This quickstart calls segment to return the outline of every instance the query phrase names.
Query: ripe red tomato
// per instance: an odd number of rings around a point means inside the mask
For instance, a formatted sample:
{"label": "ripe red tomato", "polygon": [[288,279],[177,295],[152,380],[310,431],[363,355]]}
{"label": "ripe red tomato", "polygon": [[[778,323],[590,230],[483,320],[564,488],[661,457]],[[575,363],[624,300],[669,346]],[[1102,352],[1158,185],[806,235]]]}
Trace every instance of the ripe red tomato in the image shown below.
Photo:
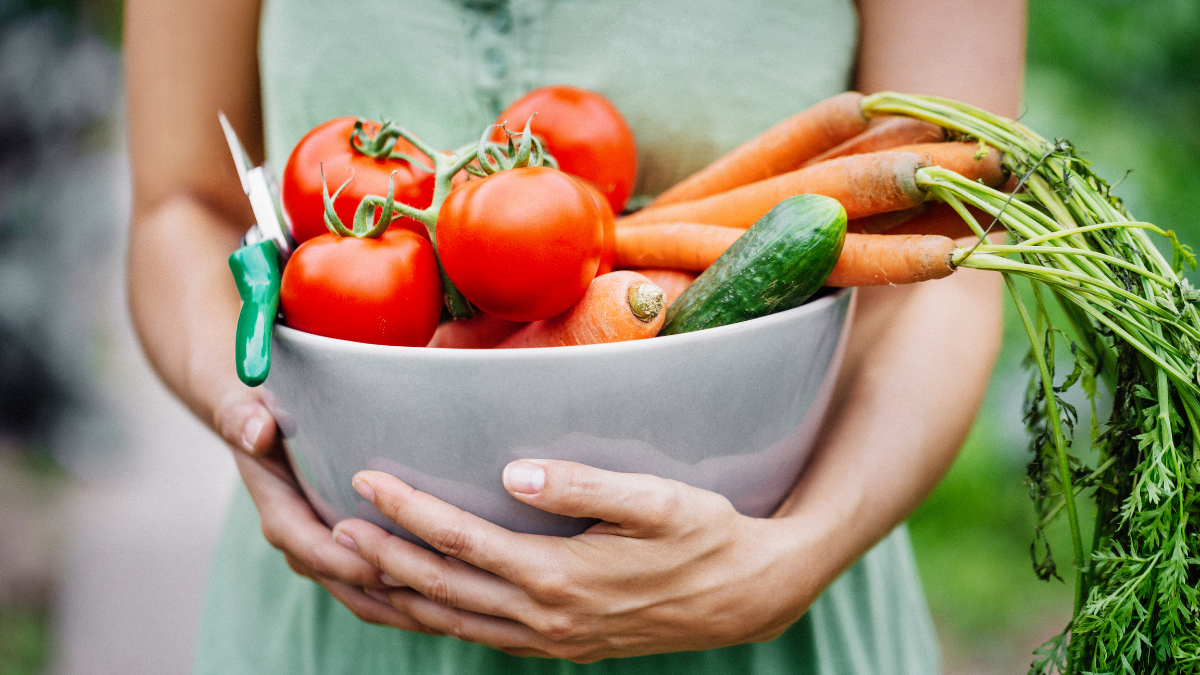
{"label": "ripe red tomato", "polygon": [[549,167],[528,167],[502,171],[481,180],[470,180],[454,189],[441,207],[437,229],[438,251],[446,273],[466,298],[487,313],[513,321],[541,320],[560,314],[581,297],[594,276],[600,260],[603,235],[602,220],[589,193],[572,177]]}
{"label": "ripe red tomato", "polygon": [[[608,200],[614,213],[621,213],[633,190],[637,171],[637,154],[633,133],[619,111],[607,98],[593,91],[565,85],[553,85],[533,90],[510,104],[497,119],[497,124],[506,122],[510,131],[521,132],[530,116],[536,113],[531,125],[532,133],[542,138],[548,151],[557,159],[560,169],[593,183]],[[498,129],[493,138],[502,141],[502,133]]]}
{"label": "ripe red tomato", "polygon": [[328,232],[313,238],[298,247],[289,260],[282,277],[280,299],[282,313],[287,326],[309,333],[366,343],[389,345],[426,346],[438,326],[442,306],[442,288],[434,249],[430,241],[408,230],[390,229],[378,238],[340,237]]}
{"label": "ripe red tomato", "polygon": [[594,185],[586,181],[579,181],[592,197],[602,219],[603,238],[600,262],[596,274],[598,276],[612,272],[614,263],[616,246],[616,231],[614,214],[608,202]]}
{"label": "ripe red tomato", "polygon": [[[320,124],[305,135],[293,150],[283,171],[280,199],[291,223],[292,237],[299,243],[328,232],[323,219],[321,166],[331,195],[349,178],[354,177],[334,202],[335,210],[345,226],[350,227],[355,211],[364,195],[387,195],[389,176],[394,170],[395,200],[419,208],[425,208],[430,205],[434,188],[434,175],[423,171],[402,160],[377,160],[355,151],[350,143],[356,121],[355,117],[340,117]],[[395,220],[391,227],[409,229],[427,237],[425,228],[412,219],[403,218]],[[402,138],[397,140],[396,150],[421,159],[423,155]]]}

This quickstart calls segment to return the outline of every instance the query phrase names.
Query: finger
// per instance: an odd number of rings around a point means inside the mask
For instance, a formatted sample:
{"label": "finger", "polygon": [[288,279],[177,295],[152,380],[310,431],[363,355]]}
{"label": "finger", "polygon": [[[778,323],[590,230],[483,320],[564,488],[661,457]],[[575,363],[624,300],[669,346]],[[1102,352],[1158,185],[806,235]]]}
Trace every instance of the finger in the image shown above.
{"label": "finger", "polygon": [[372,597],[366,592],[356,587],[323,577],[314,579],[330,593],[333,597],[344,605],[359,619],[370,623],[389,626],[408,631],[439,635],[444,632],[428,626],[389,603],[386,595],[378,599]]}
{"label": "finger", "polygon": [[363,520],[352,519],[339,522],[334,529],[335,539],[340,535],[353,540],[363,558],[386,574],[385,580],[394,586],[406,586],[438,604],[484,614],[526,622],[538,610],[527,594],[512,583],[496,575],[458,560],[439,555],[388,533],[383,529]]}
{"label": "finger", "polygon": [[529,627],[512,620],[479,614],[464,610],[443,606],[410,589],[402,589],[386,592],[392,606],[425,626],[464,641],[479,643],[505,650],[517,649],[544,656],[553,656],[544,648],[552,646],[547,640]]}
{"label": "finger", "polygon": [[509,493],[521,501],[546,511],[567,516],[596,518],[631,529],[668,525],[686,510],[694,508],[688,501],[706,495],[722,499],[719,495],[696,489],[679,482],[646,474],[611,472],[572,462],[555,460],[518,460],[508,464],[503,471],[503,482]]}
{"label": "finger", "polygon": [[289,553],[283,552],[285,560],[289,567],[295,574],[315,580],[317,576],[313,570]]}
{"label": "finger", "polygon": [[560,542],[561,538],[515,533],[459,509],[428,494],[415,490],[390,474],[374,471],[362,471],[353,477],[354,488],[384,515],[443,553],[494,573],[519,585],[524,585],[523,580],[537,577],[554,557],[551,547]]}
{"label": "finger", "polygon": [[227,443],[236,448],[252,454],[261,454],[267,452],[274,446],[276,437],[276,422],[263,403],[258,393],[248,388],[231,390],[214,409],[215,425]]}
{"label": "finger", "polygon": [[235,461],[252,498],[259,511],[261,528],[265,539],[274,547],[293,557],[314,574],[356,586],[383,587],[379,570],[365,561],[357,553],[334,540],[331,531],[317,516],[293,483],[280,476],[280,472],[288,470],[281,459],[259,458],[240,453],[234,453]]}

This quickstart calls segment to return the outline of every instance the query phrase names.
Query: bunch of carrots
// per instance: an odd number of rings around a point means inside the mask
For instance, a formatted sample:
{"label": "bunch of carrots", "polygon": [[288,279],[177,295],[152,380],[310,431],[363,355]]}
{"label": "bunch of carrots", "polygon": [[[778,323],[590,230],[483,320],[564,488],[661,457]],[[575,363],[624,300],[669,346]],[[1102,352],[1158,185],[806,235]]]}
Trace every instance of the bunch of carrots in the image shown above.
{"label": "bunch of carrots", "polygon": [[971,235],[961,218],[946,206],[929,206],[927,192],[915,183],[916,169],[934,164],[995,188],[1009,181],[999,152],[973,142],[953,142],[940,126],[911,118],[883,116],[868,120],[861,109],[862,94],[848,92],[827,100],[781,122],[660,195],[645,209],[617,221],[616,267],[650,270],[649,277],[702,272],[743,232],[781,200],[797,194],[819,194],[839,200],[851,221],[841,257],[826,286],[839,287],[910,283],[943,277],[953,271],[948,258],[955,245],[951,238]]}
{"label": "bunch of carrots", "polygon": [[[771,127],[657,197],[646,208],[616,220],[614,268],[626,271],[602,282],[564,316],[526,326],[486,316],[442,325],[429,346],[470,348],[555,346],[636,339],[653,336],[662,323],[661,308],[671,303],[740,236],[780,201],[797,194],[819,194],[839,200],[848,214],[849,231],[838,262],[825,285],[835,287],[904,284],[945,277],[953,271],[954,238],[972,235],[963,220],[945,204],[932,204],[928,192],[916,183],[916,170],[933,164],[994,188],[1014,187],[998,150],[974,142],[957,141],[940,126],[908,117],[879,116],[870,119],[863,113],[861,93],[848,92],[833,97]],[[635,288],[646,289],[647,283],[662,289],[660,310],[634,305]]]}

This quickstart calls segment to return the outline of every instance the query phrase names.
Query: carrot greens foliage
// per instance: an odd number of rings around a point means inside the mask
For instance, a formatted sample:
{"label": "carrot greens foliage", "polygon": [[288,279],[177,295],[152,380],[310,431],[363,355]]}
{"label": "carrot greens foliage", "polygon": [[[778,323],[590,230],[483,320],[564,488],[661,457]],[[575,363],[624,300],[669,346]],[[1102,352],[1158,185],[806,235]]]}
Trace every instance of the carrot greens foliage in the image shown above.
{"label": "carrot greens foliage", "polygon": [[[1061,673],[1200,674],[1200,505],[1196,488],[1200,485],[1200,292],[1179,275],[1184,267],[1196,268],[1196,258],[1171,232],[1134,219],[1067,141],[1049,142],[1020,124],[947,99],[883,93],[866,97],[862,104],[867,115],[903,115],[928,121],[1003,151],[1006,168],[1021,179],[1021,188],[1011,196],[934,166],[918,169],[917,184],[955,209],[980,237],[978,244],[955,251],[954,265],[1002,272],[1031,345],[1030,360],[1035,370],[1025,421],[1033,433],[1028,480],[1039,522],[1033,542],[1035,572],[1044,580],[1057,576],[1057,564],[1041,531],[1054,518],[1065,517],[1070,527],[1077,582],[1074,615],[1064,631],[1035,652],[1030,675]],[[1114,393],[1113,413],[1102,427],[1093,419],[1091,454],[1072,451],[1077,412],[1062,395],[1078,383],[1093,402],[1100,380]],[[1090,541],[1083,541],[1078,500],[1086,496],[1095,503],[1096,521]],[[1066,376],[1055,377],[1055,352],[1068,348],[1075,366]],[[983,235],[1000,227],[1007,228],[1012,244],[990,244]],[[1027,279],[1033,287],[1032,310],[1018,291],[1017,278]],[[1066,325],[1055,326],[1046,305],[1059,304]],[[1169,263],[1150,238],[1160,236],[1172,252]],[[978,222],[966,207],[973,206],[992,216],[990,221]]]}

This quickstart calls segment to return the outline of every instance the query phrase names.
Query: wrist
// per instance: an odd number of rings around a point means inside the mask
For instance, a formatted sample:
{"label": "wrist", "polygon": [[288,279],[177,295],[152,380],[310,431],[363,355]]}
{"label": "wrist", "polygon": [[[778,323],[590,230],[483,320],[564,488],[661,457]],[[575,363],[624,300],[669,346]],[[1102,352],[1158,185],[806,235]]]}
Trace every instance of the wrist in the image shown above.
{"label": "wrist", "polygon": [[852,565],[878,537],[864,527],[863,502],[845,493],[798,502],[785,512],[781,511],[766,521],[771,529],[772,541],[777,542],[774,562],[784,568],[791,568],[797,582],[795,588],[806,596],[806,605],[810,603],[844,571]]}

